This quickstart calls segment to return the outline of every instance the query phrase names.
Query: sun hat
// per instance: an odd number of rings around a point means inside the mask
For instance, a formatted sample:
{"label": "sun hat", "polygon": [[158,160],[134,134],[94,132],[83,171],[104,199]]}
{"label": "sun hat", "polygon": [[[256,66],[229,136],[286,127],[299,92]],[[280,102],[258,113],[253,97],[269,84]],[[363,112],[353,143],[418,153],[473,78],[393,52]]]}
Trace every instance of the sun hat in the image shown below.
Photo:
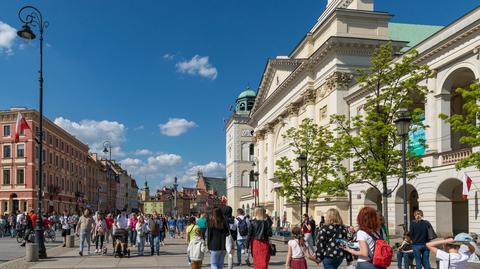
{"label": "sun hat", "polygon": [[467,243],[474,242],[472,236],[466,233],[460,233],[456,235],[454,239],[454,242],[450,243],[452,245],[461,245]]}

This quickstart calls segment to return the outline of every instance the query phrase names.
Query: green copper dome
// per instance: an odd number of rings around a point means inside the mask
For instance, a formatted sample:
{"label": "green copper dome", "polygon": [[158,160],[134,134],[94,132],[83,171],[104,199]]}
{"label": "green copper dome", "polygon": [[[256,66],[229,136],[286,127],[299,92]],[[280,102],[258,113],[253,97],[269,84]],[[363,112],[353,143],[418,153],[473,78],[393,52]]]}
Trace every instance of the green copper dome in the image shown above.
{"label": "green copper dome", "polygon": [[256,96],[256,92],[252,90],[249,88],[246,89],[246,90],[241,93],[240,94],[237,98],[238,99],[249,97],[251,97],[255,98]]}

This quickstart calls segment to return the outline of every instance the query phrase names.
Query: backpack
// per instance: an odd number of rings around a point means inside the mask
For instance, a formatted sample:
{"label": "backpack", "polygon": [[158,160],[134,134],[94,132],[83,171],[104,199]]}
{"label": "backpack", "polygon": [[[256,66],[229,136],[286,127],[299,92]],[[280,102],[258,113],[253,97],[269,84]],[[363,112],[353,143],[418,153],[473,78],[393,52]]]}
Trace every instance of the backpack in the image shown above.
{"label": "backpack", "polygon": [[248,235],[248,225],[245,218],[237,218],[238,224],[238,231],[240,235],[241,236],[243,237]]}
{"label": "backpack", "polygon": [[372,234],[369,234],[372,238],[374,241],[374,246],[373,257],[371,261],[374,266],[382,268],[387,268],[391,265],[393,257],[393,250],[386,240],[380,237],[373,236]]}

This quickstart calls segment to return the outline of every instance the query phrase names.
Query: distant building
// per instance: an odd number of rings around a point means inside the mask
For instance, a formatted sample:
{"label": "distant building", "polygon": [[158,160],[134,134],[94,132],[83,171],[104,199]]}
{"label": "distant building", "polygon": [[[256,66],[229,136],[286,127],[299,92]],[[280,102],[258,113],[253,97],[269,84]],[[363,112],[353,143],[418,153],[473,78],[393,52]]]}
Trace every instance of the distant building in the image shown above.
{"label": "distant building", "polygon": [[200,170],[197,175],[196,192],[194,195],[193,208],[193,213],[197,214],[205,212],[209,212],[215,207],[221,207],[225,205],[226,193],[226,179],[224,178],[204,177],[202,172]]}

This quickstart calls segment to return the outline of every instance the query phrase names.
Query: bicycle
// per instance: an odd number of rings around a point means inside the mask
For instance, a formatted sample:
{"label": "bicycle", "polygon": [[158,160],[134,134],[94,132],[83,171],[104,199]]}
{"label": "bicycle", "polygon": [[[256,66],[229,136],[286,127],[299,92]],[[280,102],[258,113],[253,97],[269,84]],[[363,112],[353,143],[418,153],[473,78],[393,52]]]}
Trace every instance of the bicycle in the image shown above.
{"label": "bicycle", "polygon": [[[22,230],[17,230],[16,239],[17,243],[22,243],[24,242],[25,232],[26,229],[20,229]],[[32,229],[29,234],[28,237],[29,241],[31,242],[35,242],[35,231],[36,230]]]}
{"label": "bicycle", "polygon": [[56,237],[56,233],[53,227],[53,226],[44,231],[44,235],[45,239],[49,239],[52,243],[55,242]]}

